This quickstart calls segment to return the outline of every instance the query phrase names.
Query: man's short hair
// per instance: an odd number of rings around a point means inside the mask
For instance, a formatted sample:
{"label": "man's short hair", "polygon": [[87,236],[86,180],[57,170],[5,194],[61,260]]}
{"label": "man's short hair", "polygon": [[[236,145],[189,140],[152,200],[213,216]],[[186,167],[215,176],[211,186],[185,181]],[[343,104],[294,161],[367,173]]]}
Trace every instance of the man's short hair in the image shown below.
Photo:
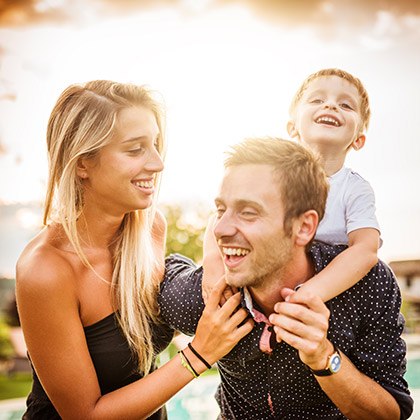
{"label": "man's short hair", "polygon": [[320,221],[324,215],[329,186],[325,172],[320,161],[320,157],[305,146],[293,141],[269,137],[263,138],[249,138],[231,147],[225,162],[225,168],[248,164],[263,164],[272,166],[278,182],[280,195],[284,208],[285,215],[284,220],[284,228],[287,233],[291,234],[293,220],[309,210],[316,210]]}

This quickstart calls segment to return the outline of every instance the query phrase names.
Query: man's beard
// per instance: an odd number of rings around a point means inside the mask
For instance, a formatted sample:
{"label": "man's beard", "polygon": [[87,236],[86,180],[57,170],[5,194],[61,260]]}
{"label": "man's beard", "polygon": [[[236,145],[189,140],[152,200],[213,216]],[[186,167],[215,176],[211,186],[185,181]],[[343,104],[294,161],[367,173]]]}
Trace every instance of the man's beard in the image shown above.
{"label": "man's beard", "polygon": [[286,235],[282,235],[282,237],[276,240],[272,240],[267,243],[263,250],[260,251],[247,273],[241,276],[235,276],[235,273],[231,273],[227,269],[226,278],[227,285],[238,287],[244,287],[244,286],[257,288],[272,281],[280,280],[288,269],[289,264],[293,257],[293,247],[292,238]]}

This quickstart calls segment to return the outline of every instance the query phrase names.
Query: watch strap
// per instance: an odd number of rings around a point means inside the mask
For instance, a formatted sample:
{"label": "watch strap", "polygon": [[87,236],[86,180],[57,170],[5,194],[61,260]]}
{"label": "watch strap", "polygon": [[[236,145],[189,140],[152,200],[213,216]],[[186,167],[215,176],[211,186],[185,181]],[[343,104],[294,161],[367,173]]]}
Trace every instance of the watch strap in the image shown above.
{"label": "watch strap", "polygon": [[328,357],[327,366],[325,369],[317,370],[311,369],[308,365],[307,367],[310,372],[317,376],[330,376],[338,372],[340,365],[336,371],[331,370],[331,360],[336,357],[338,357],[339,358],[341,363],[341,356],[339,351],[337,347],[333,344],[334,348],[334,350],[332,354]]}

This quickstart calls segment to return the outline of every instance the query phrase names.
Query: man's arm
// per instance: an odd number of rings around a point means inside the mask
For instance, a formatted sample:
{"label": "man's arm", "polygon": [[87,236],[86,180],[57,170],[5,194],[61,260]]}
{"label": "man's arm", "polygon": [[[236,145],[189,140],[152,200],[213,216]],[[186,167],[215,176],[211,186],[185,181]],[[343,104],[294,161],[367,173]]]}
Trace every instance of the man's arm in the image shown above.
{"label": "man's arm", "polygon": [[[334,351],[333,345],[327,338],[329,311],[318,296],[307,293],[294,296],[294,292],[289,289],[284,289],[283,294],[289,297],[288,302],[278,302],[275,307],[276,312],[270,316],[270,321],[274,324],[278,341],[283,340],[298,350],[301,361],[314,370],[321,370],[326,368],[328,358]],[[347,418],[361,420],[365,419],[372,420],[400,419],[400,408],[395,398],[383,387],[357,369],[347,357],[342,354],[342,366],[338,373],[323,377],[315,376],[322,389]],[[389,346],[393,345],[390,341]]]}
{"label": "man's arm", "polygon": [[190,336],[194,335],[199,320],[204,309],[204,304],[201,293],[202,267],[197,267],[193,261],[181,255],[175,254],[166,258],[165,263],[165,276],[160,288],[158,300],[161,313],[164,319],[170,326],[179,331]]}

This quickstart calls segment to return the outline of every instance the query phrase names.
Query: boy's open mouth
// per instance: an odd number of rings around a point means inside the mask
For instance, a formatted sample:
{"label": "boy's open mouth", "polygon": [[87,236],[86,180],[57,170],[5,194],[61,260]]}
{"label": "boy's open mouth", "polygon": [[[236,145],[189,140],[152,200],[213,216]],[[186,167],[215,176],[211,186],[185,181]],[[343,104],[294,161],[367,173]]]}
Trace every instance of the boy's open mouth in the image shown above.
{"label": "boy's open mouth", "polygon": [[324,124],[333,126],[338,127],[341,125],[339,121],[337,119],[327,116],[322,116],[318,118],[314,121],[318,124]]}

